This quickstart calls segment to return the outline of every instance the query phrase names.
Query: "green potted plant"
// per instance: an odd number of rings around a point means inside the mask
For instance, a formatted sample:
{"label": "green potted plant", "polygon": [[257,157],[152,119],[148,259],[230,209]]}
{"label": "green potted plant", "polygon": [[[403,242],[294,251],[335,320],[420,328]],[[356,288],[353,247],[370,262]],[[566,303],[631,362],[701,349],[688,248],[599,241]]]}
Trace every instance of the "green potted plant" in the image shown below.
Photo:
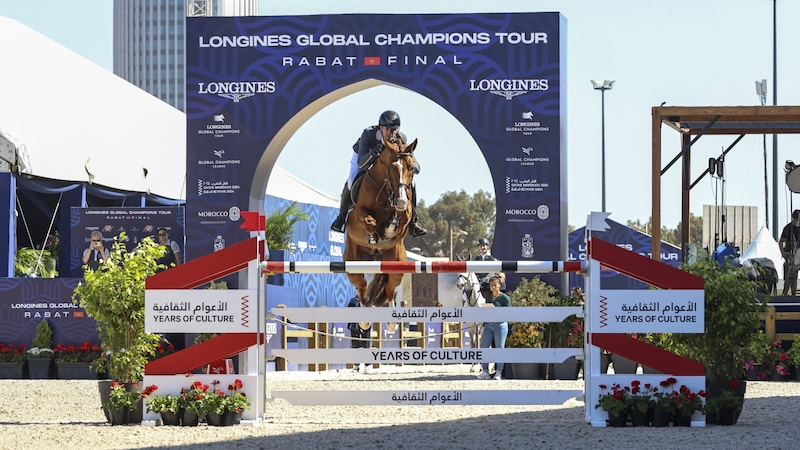
{"label": "green potted plant", "polygon": [[736,395],[735,391],[738,387],[738,381],[731,379],[731,389],[722,391],[720,394],[712,398],[708,398],[706,402],[706,417],[714,415],[716,424],[721,425],[731,425],[735,423],[739,413],[741,412],[743,404],[743,399]]}
{"label": "green potted plant", "polygon": [[209,392],[210,386],[199,381],[193,381],[189,388],[182,388],[178,400],[178,404],[182,413],[181,421],[183,426],[195,426],[199,423],[199,418],[203,417],[215,407],[217,400],[213,394],[213,390]]}
{"label": "green potted plant", "polygon": [[742,380],[746,372],[741,358],[740,348],[747,345],[761,325],[761,315],[766,309],[766,298],[756,290],[756,285],[742,269],[728,264],[721,264],[705,255],[699,255],[694,263],[681,265],[682,269],[705,279],[704,302],[704,311],[705,333],[687,334],[676,334],[672,336],[682,354],[704,364],[708,381],[726,384],[731,380]]}
{"label": "green potted plant", "polygon": [[28,370],[30,379],[46,379],[50,378],[53,355],[52,344],[53,346],[52,330],[48,323],[47,319],[42,319],[38,326],[32,343],[32,347],[27,350],[28,360]]}
{"label": "green potted plant", "polygon": [[800,362],[800,334],[796,334],[789,349],[786,351],[788,365],[794,367],[796,378],[800,380]]}
{"label": "green potted plant", "polygon": [[138,401],[141,397],[141,393],[135,389],[131,389],[124,383],[113,382],[110,387],[109,399],[103,405],[109,412],[111,419],[111,424],[116,425],[127,424],[129,412],[137,409]]}
{"label": "green potted plant", "polygon": [[653,427],[665,427],[669,425],[675,413],[676,406],[673,400],[673,386],[678,382],[674,377],[669,377],[659,383],[659,387],[655,388],[652,396],[653,402]]}
{"label": "green potted plant", "polygon": [[24,365],[27,358],[26,346],[16,346],[12,343],[0,343],[0,379],[18,379],[22,378]]}
{"label": "green potted plant", "polygon": [[633,426],[649,426],[649,412],[654,407],[655,401],[652,395],[657,392],[657,389],[649,383],[642,384],[638,379],[631,382],[630,397],[631,408],[630,412]]}
{"label": "green potted plant", "polygon": [[673,391],[672,396],[675,407],[674,425],[680,425],[689,426],[691,421],[691,417],[697,410],[705,415],[705,404],[704,399],[706,396],[705,390],[700,390],[697,392],[692,392],[686,385],[681,385],[677,391]]}
{"label": "green potted plant", "polygon": [[764,381],[769,379],[772,371],[771,350],[772,345],[769,339],[762,330],[758,330],[741,349],[741,357],[745,365],[746,378],[750,380],[755,380]]}
{"label": "green potted plant", "polygon": [[90,365],[99,358],[101,357],[102,351],[99,345],[93,345],[89,341],[85,341],[82,345],[78,346],[74,345],[67,345],[60,343],[53,348],[54,358],[60,379],[96,379],[97,373]]}
{"label": "green potted plant", "polygon": [[37,250],[30,248],[25,247],[18,249],[14,263],[14,277],[42,278],[54,278],[58,276],[55,257],[47,249]]}
{"label": "green potted plant", "polygon": [[608,413],[609,419],[609,426],[625,426],[628,414],[632,407],[630,391],[630,387],[622,387],[619,383],[614,383],[609,390],[606,384],[599,384],[601,391],[595,408],[600,408]]}
{"label": "green potted plant", "polygon": [[164,248],[148,238],[142,239],[134,251],[129,252],[125,244],[127,237],[124,232],[115,238],[109,256],[97,270],[86,270],[83,281],[75,288],[72,299],[84,309],[88,315],[96,321],[102,348],[105,352],[105,357],[98,360],[96,366],[108,365],[97,369],[106,368],[111,380],[128,382],[141,380],[144,374],[144,366],[154,356],[157,345],[161,339],[158,335],[145,332],[144,325],[144,307],[145,279],[154,274],[159,267],[157,259],[163,256]]}
{"label": "green potted plant", "polygon": [[147,387],[142,391],[142,396],[145,400],[145,405],[148,412],[160,413],[163,425],[180,425],[180,397],[167,393],[163,395],[152,395],[158,388],[155,384]]}
{"label": "green potted plant", "polygon": [[703,278],[705,282],[704,295],[704,315],[705,333],[685,334],[671,334],[662,338],[666,348],[676,353],[704,363],[709,397],[712,398],[728,388],[731,380],[740,380],[740,389],[735,392],[743,397],[746,386],[745,378],[745,362],[743,358],[743,350],[757,334],[753,332],[761,327],[761,316],[765,311],[769,297],[757,291],[757,286],[742,268],[717,262],[701,252],[694,262],[680,265],[683,270]]}
{"label": "green potted plant", "polygon": [[[543,282],[538,275],[531,279],[523,278],[513,291],[508,292],[513,307],[529,307],[548,306],[553,304],[558,296],[557,289]],[[508,323],[510,328],[506,343],[506,348],[542,348],[545,341],[545,323],[519,322]],[[541,379],[547,372],[546,365],[539,363],[514,363],[504,365],[511,368],[511,375],[506,374],[505,378],[532,379]]]}
{"label": "green potted plant", "polygon": [[[583,348],[583,319],[571,314],[563,322],[552,322],[540,324],[544,330],[544,339],[543,348]],[[563,362],[548,364],[547,379],[574,380],[578,378],[581,363],[574,355]],[[542,306],[581,306],[580,300],[567,296],[556,295],[545,298]]]}

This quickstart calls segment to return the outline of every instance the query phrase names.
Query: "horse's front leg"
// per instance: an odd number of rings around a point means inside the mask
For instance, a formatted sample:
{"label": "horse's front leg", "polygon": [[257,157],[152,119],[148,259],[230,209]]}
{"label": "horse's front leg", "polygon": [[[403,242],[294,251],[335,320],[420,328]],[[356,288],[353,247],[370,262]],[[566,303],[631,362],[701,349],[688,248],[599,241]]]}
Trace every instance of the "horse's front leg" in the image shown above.
{"label": "horse's front leg", "polygon": [[346,274],[351,284],[356,288],[357,294],[362,306],[366,306],[366,297],[367,283],[364,274]]}
{"label": "horse's front leg", "polygon": [[361,207],[359,212],[359,216],[363,224],[364,224],[365,230],[368,235],[372,235],[376,233],[377,229],[377,222],[371,212],[365,208]]}

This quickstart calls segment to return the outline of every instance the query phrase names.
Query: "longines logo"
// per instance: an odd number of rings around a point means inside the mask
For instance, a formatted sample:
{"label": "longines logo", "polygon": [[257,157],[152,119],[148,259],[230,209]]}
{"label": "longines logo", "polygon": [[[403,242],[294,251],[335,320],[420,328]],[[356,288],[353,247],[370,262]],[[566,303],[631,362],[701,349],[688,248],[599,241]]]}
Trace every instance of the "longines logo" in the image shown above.
{"label": "longines logo", "polygon": [[[268,94],[276,92],[276,81],[239,81],[235,82],[218,82],[198,83],[198,94],[210,94],[219,96],[230,99],[237,103],[242,99],[250,97],[259,94]],[[225,120],[223,115],[222,120]]]}
{"label": "longines logo", "polygon": [[482,79],[480,80],[469,80],[469,91],[486,91],[504,97],[509,100],[516,96],[524,94],[530,91],[541,91],[548,90],[549,86],[549,79]]}

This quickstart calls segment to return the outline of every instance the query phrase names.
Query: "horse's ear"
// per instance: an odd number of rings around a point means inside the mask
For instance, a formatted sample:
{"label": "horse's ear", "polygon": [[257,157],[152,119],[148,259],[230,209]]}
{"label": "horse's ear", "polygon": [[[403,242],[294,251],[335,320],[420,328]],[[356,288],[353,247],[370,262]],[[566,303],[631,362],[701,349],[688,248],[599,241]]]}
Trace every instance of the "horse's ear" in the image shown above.
{"label": "horse's ear", "polygon": [[415,149],[417,145],[418,141],[418,139],[415,139],[413,142],[406,147],[405,152],[412,153]]}

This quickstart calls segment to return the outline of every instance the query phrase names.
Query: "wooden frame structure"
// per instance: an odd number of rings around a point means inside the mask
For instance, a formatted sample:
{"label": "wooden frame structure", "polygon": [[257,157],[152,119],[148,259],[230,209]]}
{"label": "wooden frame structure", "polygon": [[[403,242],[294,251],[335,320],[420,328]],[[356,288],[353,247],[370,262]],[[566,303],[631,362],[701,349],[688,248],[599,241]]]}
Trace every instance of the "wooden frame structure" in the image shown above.
{"label": "wooden frame structure", "polygon": [[[675,163],[680,159],[681,167],[681,245],[684,249],[689,240],[689,194],[692,187],[708,173],[708,168],[692,183],[691,178],[691,147],[702,135],[739,135],[734,141],[722,154],[729,152],[746,134],[800,134],[800,106],[762,106],[694,107],[666,106],[668,107],[652,107],[652,256],[655,260],[660,258],[661,224],[661,176]],[[663,169],[661,165],[661,127],[663,123],[681,134],[681,150]],[[773,169],[773,175],[778,173]]]}

